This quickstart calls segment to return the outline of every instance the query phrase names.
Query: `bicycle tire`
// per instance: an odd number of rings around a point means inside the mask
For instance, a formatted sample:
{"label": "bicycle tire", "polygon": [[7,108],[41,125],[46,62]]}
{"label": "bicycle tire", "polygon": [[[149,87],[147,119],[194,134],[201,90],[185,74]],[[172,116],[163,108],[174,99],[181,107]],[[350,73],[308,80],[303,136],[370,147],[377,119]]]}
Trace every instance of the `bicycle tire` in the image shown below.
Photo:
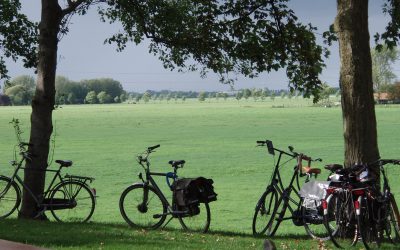
{"label": "bicycle tire", "polygon": [[361,238],[365,248],[368,250],[372,248],[379,247],[380,243],[380,239],[379,239],[376,226],[377,226],[373,218],[373,206],[369,206],[372,201],[368,200],[368,197],[364,195],[358,198],[359,206],[359,212],[356,213],[357,223]]}
{"label": "bicycle tire", "polygon": [[[155,229],[161,226],[166,219],[167,205],[161,198],[159,193],[151,186],[146,185],[142,184],[135,184],[125,189],[121,195],[119,202],[120,213],[124,219],[130,226],[150,229]],[[145,205],[143,204],[145,192],[147,192],[148,199]],[[150,209],[149,212],[149,205],[152,201]],[[157,218],[153,217],[157,215]]]}
{"label": "bicycle tire", "polygon": [[272,188],[263,193],[257,204],[255,209],[255,213],[253,217],[252,230],[254,236],[260,236],[266,233],[270,236],[274,225],[273,224],[279,206],[278,202],[278,194],[276,190]]}
{"label": "bicycle tire", "polygon": [[400,242],[400,213],[398,209],[398,207],[393,195],[390,192],[389,197],[389,209],[388,222],[386,230],[386,233],[389,239],[392,243],[396,244]]}
{"label": "bicycle tire", "polygon": [[[8,178],[3,176],[0,176],[0,219],[5,218],[9,216],[19,207],[21,200],[21,192],[19,186],[14,182],[10,182],[12,181]],[[8,188],[7,190],[5,189]]]}
{"label": "bicycle tire", "polygon": [[[50,206],[50,210],[53,216],[57,221],[62,222],[86,222],[90,219],[94,212],[95,206],[95,198],[93,193],[87,185],[79,181],[73,180],[68,180],[62,182],[55,187],[51,194],[50,201],[49,199]],[[64,206],[66,208],[61,208]]]}
{"label": "bicycle tire", "polygon": [[[314,209],[306,209],[303,205],[301,208],[302,218],[304,225],[304,227],[308,235],[314,239],[325,241],[330,239],[329,233],[327,231],[324,222],[323,214],[322,213],[321,206],[317,207]],[[308,218],[313,217],[312,221]]]}
{"label": "bicycle tire", "polygon": [[357,229],[354,225],[356,223],[355,218],[355,212],[351,195],[346,192],[339,191],[331,194],[326,198],[327,207],[327,211],[324,212],[324,224],[330,239],[336,247],[346,249],[356,244],[358,240],[358,236]]}
{"label": "bicycle tire", "polygon": [[200,203],[199,206],[200,211],[199,214],[191,216],[179,216],[178,218],[180,223],[184,230],[190,231],[193,232],[200,232],[205,233],[208,231],[210,224],[211,219],[211,215],[209,205],[208,203]]}

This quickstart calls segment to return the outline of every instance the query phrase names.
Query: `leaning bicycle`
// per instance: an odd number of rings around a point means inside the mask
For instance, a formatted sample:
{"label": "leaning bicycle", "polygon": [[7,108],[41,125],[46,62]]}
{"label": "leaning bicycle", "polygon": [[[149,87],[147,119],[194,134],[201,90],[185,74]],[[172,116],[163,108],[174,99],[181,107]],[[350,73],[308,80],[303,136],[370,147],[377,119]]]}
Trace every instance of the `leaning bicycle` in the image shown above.
{"label": "leaning bicycle", "polygon": [[[27,169],[23,165],[25,161],[30,161],[32,156],[28,150],[28,146],[34,147],[34,145],[23,142],[20,137],[21,133],[18,120],[14,119],[12,122],[14,126],[17,135],[18,143],[15,148],[14,160],[10,162],[14,169],[13,174],[9,176],[0,175],[0,218],[5,218],[11,215],[19,208],[21,201],[21,189],[25,190],[27,195],[31,196],[38,208],[38,212],[34,218],[46,217],[45,212],[50,211],[54,218],[60,222],[85,222],[89,220],[93,214],[95,207],[95,203],[96,195],[95,190],[88,185],[95,179],[90,177],[70,175],[61,176],[61,169],[72,166],[72,161],[60,160],[54,161],[59,164],[59,168],[55,170],[51,169],[37,170],[28,169],[31,171],[45,171],[55,173],[46,190],[41,195],[36,196],[33,192],[24,182],[18,174],[21,169],[23,170]],[[17,160],[17,150],[21,159]]]}
{"label": "leaning bicycle", "polygon": [[[305,177],[304,183],[306,183],[315,178],[321,171],[320,169],[311,167],[311,162],[316,161],[322,161],[319,158],[315,160],[308,156],[294,151],[293,147],[289,146],[289,152],[275,148],[270,140],[257,141],[258,146],[266,146],[270,155],[275,155],[275,151],[279,154],[271,179],[270,183],[258,201],[254,212],[252,227],[253,235],[258,236],[266,234],[268,236],[274,236],[282,221],[291,219],[296,226],[304,226],[307,232],[311,237],[321,239],[327,239],[328,236],[323,223],[322,209],[318,201],[306,199],[299,194],[300,186],[300,182],[299,177]],[[293,169],[293,174],[290,180],[289,185],[285,187],[282,180],[280,169],[292,160],[296,160],[296,164]],[[284,156],[290,158],[282,163]],[[288,210],[291,216],[284,217]],[[307,165],[303,167],[303,161],[306,161]]]}
{"label": "leaning bicycle", "polygon": [[[216,195],[213,190],[212,184],[212,180],[201,177],[193,179],[180,179],[177,174],[177,170],[185,165],[185,160],[171,160],[169,163],[173,169],[173,172],[159,173],[151,171],[149,157],[160,145],[156,145],[148,148],[143,153],[138,155],[137,159],[138,163],[142,166],[145,172],[138,175],[141,182],[133,184],[125,189],[121,195],[119,203],[120,211],[123,218],[130,226],[151,229],[155,229],[161,226],[165,221],[168,215],[172,217],[165,223],[164,227],[174,218],[178,219],[181,225],[185,230],[192,231],[207,232],[210,226],[211,216],[209,202],[216,200]],[[166,178],[166,182],[173,195],[172,203],[170,203],[155,181],[153,176],[161,176]]]}
{"label": "leaning bicycle", "polygon": [[[338,177],[337,180],[332,182],[333,185],[327,190],[328,195],[324,204],[324,215],[330,214],[335,216],[325,216],[325,224],[333,242],[338,247],[346,248],[355,245],[360,239],[367,250],[378,246],[387,238],[390,242],[395,244],[399,243],[400,215],[396,202],[392,193],[384,166],[387,164],[400,165],[400,160],[380,159],[373,163],[369,164],[357,165],[350,168],[344,168],[340,165],[333,166],[330,170]],[[383,184],[380,191],[375,178],[371,177],[368,170],[372,167],[379,167]],[[336,225],[332,227],[327,223]]]}

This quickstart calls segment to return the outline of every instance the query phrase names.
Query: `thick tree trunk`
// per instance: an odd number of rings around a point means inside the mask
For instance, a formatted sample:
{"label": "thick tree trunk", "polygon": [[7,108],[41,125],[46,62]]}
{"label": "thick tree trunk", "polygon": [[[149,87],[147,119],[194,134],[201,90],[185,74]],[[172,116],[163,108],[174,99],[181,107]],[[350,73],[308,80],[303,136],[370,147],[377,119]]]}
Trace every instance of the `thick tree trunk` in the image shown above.
{"label": "thick tree trunk", "polygon": [[368,0],[337,0],[337,16],[335,22],[335,29],[339,37],[339,42],[341,66],[340,71],[340,86],[342,93],[342,103],[345,149],[345,164],[347,167],[357,163],[369,163],[379,159],[379,153],[377,139],[376,121],[373,94],[372,69],[370,50],[370,40],[368,28]]}
{"label": "thick tree trunk", "polygon": [[[52,113],[55,102],[55,81],[57,58],[58,35],[62,16],[62,11],[57,0],[42,0],[42,10],[41,21],[39,27],[40,31],[39,40],[37,85],[35,95],[32,101],[31,128],[30,143],[34,145],[29,148],[30,152],[33,154],[32,161],[26,163],[26,169],[24,175],[24,183],[32,190],[34,195],[40,197],[43,192],[45,183],[45,172],[40,170],[46,169],[49,150],[49,143],[52,131]],[[38,215],[39,209],[34,199],[24,189],[22,207],[19,216],[25,218],[34,218]],[[40,215],[39,219],[44,217]]]}

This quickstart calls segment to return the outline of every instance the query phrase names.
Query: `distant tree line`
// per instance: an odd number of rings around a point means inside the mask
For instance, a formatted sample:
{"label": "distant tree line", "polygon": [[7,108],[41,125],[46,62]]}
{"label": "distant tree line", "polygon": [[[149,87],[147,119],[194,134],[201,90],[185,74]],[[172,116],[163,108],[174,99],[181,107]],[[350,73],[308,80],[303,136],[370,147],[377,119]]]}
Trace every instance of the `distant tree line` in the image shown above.
{"label": "distant tree line", "polygon": [[[270,90],[267,88],[262,89],[260,88],[247,88],[229,92],[207,91],[176,91],[164,90],[160,91],[148,90],[143,93],[133,92],[128,93],[127,98],[129,102],[133,102],[137,103],[142,102],[147,103],[150,101],[164,101],[168,102],[172,101],[176,102],[180,101],[184,102],[187,98],[197,99],[200,103],[208,100],[213,100],[217,101],[222,100],[226,100],[229,98],[234,98],[238,101],[243,99],[248,100],[249,98],[255,101],[263,101],[268,97],[273,100],[277,97],[284,98],[289,98],[302,96],[302,93],[298,92],[293,93],[288,90]],[[326,92],[329,96],[338,92],[338,88],[333,88],[326,85],[325,90],[325,94]]]}
{"label": "distant tree line", "polygon": [[[80,82],[73,81],[63,76],[57,76],[55,84],[56,92],[56,104],[60,105],[63,104],[94,104],[98,103],[102,104],[109,103],[117,103],[124,102],[127,97],[126,92],[118,81],[108,78],[103,78],[84,80],[78,81]],[[0,105],[30,105],[35,89],[35,79],[31,76],[23,75],[14,78],[4,84],[3,90],[3,94],[0,95]]]}

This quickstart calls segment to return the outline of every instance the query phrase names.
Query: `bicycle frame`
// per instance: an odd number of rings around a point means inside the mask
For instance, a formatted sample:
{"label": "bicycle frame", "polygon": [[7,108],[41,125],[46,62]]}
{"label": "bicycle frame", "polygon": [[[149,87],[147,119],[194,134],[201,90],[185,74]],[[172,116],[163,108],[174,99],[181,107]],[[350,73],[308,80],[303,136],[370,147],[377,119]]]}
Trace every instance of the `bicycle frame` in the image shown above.
{"label": "bicycle frame", "polygon": [[[271,183],[267,186],[267,191],[270,189],[274,189],[278,192],[280,197],[279,204],[283,201],[285,207],[286,205],[292,215],[295,211],[290,204],[290,202],[298,208],[301,204],[295,200],[290,196],[293,191],[300,200],[299,189],[300,189],[299,178],[299,169],[297,163],[294,168],[294,172],[292,176],[288,186],[285,188],[283,184],[282,178],[279,169],[281,160],[283,155],[287,155],[293,158],[294,160],[295,156],[280,150],[274,149],[279,152],[278,160],[275,166],[273,176],[272,174],[272,179]],[[286,220],[294,218],[293,216],[286,218],[282,218],[282,220]],[[294,184],[295,180],[297,185],[297,190]]]}
{"label": "bicycle frame", "polygon": [[50,183],[47,188],[40,197],[37,197],[33,192],[24,182],[18,174],[19,169],[28,170],[26,169],[28,168],[22,167],[23,162],[26,161],[24,155],[17,165],[14,161],[12,164],[17,166],[14,171],[11,177],[3,176],[10,179],[9,183],[4,190],[0,195],[1,196],[11,187],[12,183],[17,183],[17,185],[22,186],[23,190],[26,190],[28,193],[33,199],[37,205],[39,207],[43,207],[48,206],[51,204],[43,203],[43,201],[51,192],[57,186],[56,181],[56,179],[58,179],[60,184],[63,180],[63,179],[60,173],[62,167],[60,166],[59,170],[47,169],[28,169],[29,171],[40,171],[51,172],[55,173]]}
{"label": "bicycle frame", "polygon": [[[152,186],[160,196],[161,200],[166,204],[167,204],[167,210],[168,210],[167,214],[170,214],[174,216],[177,215],[182,214],[186,214],[186,212],[184,211],[176,211],[174,208],[174,202],[172,199],[172,204],[170,203],[161,190],[152,176],[159,176],[168,177],[168,173],[164,173],[154,172],[149,171],[149,167],[145,169],[146,173],[146,177],[144,180],[141,172],[138,177],[142,180],[144,185],[147,186]],[[147,196],[148,193],[145,191],[143,203],[147,202],[148,197]],[[177,177],[175,169],[173,178],[175,182]]]}

